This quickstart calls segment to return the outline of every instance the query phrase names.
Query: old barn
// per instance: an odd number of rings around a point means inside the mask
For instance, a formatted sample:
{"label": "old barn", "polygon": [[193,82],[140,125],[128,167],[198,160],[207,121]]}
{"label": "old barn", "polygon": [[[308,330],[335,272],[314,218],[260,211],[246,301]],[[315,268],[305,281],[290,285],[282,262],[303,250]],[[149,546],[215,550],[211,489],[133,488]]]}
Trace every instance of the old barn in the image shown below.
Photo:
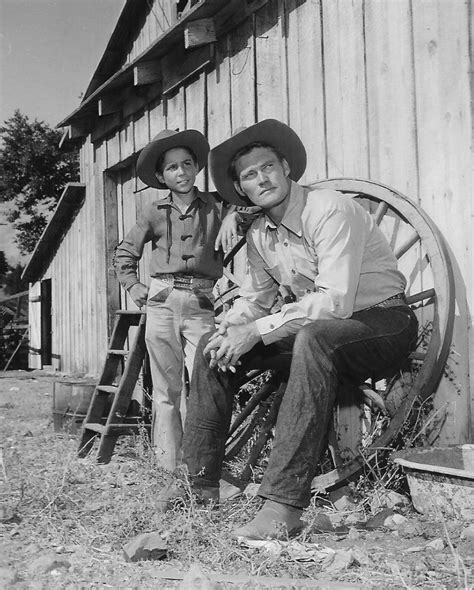
{"label": "old barn", "polygon": [[[462,442],[470,440],[474,385],[474,342],[472,333],[474,301],[472,161],[474,84],[472,73],[473,5],[467,0],[127,0],[103,55],[77,109],[58,125],[64,129],[63,144],[74,143],[80,148],[80,183],[68,185],[23,274],[30,283],[30,368],[50,365],[67,374],[97,376],[101,370],[115,310],[133,305],[120,290],[112,269],[113,248],[134,223],[144,204],[155,198],[156,190],[143,187],[135,176],[135,162],[140,151],[160,129],[199,128],[214,146],[237,128],[270,117],[289,123],[303,139],[310,159],[303,181],[310,183],[322,178],[347,177],[370,179],[392,186],[411,198],[430,215],[447,240],[456,280],[456,314],[453,347],[435,401],[445,412],[443,442]],[[205,173],[198,178],[202,188],[210,184]],[[147,255],[140,269],[146,283]]]}

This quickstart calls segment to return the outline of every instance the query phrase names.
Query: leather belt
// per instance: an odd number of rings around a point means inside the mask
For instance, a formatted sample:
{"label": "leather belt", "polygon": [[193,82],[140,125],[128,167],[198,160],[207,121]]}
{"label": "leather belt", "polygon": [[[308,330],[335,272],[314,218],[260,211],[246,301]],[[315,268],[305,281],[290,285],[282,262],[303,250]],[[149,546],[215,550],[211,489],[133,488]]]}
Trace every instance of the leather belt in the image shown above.
{"label": "leather belt", "polygon": [[163,273],[165,274],[159,274],[154,277],[170,283],[175,289],[182,290],[187,290],[191,291],[195,289],[204,289],[213,288],[216,280],[195,277],[191,275],[174,274],[170,273]]}
{"label": "leather belt", "polygon": [[406,297],[404,293],[399,293],[388,298],[379,303],[364,309],[363,311],[379,307],[386,308],[401,306],[408,306],[407,302]]}

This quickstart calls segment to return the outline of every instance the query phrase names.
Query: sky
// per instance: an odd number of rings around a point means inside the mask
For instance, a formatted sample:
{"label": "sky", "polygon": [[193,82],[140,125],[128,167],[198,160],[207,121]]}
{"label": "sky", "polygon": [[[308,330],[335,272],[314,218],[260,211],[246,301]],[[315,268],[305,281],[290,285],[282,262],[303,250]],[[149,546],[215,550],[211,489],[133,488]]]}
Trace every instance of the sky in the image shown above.
{"label": "sky", "polygon": [[[124,0],[0,0],[0,125],[18,109],[32,120],[37,119],[55,126],[79,106],[82,94],[86,89],[103,53],[124,4]],[[18,253],[13,240],[14,234],[11,228],[5,224],[4,213],[5,206],[0,206],[0,250],[4,251],[10,264],[17,261]]]}
{"label": "sky", "polygon": [[10,117],[17,107],[32,119],[37,118],[54,126],[79,106],[81,93],[85,90],[98,64],[124,4],[124,0],[0,0],[0,123]]}

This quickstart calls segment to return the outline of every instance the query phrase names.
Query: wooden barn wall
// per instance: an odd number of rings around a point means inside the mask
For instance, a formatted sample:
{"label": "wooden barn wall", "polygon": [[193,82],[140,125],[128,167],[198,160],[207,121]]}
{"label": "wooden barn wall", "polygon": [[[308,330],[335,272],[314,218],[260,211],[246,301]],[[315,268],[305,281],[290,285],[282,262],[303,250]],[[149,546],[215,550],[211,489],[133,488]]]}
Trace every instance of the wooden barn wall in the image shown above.
{"label": "wooden barn wall", "polygon": [[[445,235],[453,258],[457,293],[454,347],[435,401],[446,413],[441,443],[469,439],[471,399],[469,391],[474,392],[474,368],[471,364],[471,388],[469,381],[469,336],[473,350],[471,314],[474,306],[472,239],[473,234],[471,81],[470,76],[472,20],[470,0],[271,0],[237,26],[217,38],[214,67],[185,82],[173,95],[159,97],[99,145],[86,144],[82,154],[82,179],[88,184],[86,201],[55,262],[55,278],[72,276],[74,287],[68,294],[58,286],[56,292],[56,310],[60,310],[55,342],[68,369],[96,373],[105,348],[106,335],[104,277],[107,271],[101,252],[103,245],[103,198],[102,173],[105,168],[116,187],[116,203],[119,237],[132,225],[145,203],[153,199],[157,191],[140,188],[131,165],[115,172],[117,165],[140,149],[162,128],[199,128],[214,146],[237,128],[271,116],[287,122],[300,134],[308,150],[308,166],[302,181],[310,183],[325,177],[349,176],[372,179],[396,187],[426,210]],[[151,12],[137,38],[130,59],[142,52],[161,32]],[[199,186],[213,188],[204,172],[198,179]],[[145,281],[149,251],[139,271]],[[241,255],[235,270],[245,272],[245,260]],[[134,305],[122,296],[122,306]],[[97,236],[90,235],[93,227],[97,228]],[[77,263],[72,269],[69,261],[76,259]]]}
{"label": "wooden barn wall", "polygon": [[105,146],[95,147],[87,141],[81,151],[80,168],[81,180],[86,183],[86,198],[71,228],[64,237],[50,268],[52,280],[52,363],[58,370],[71,374],[98,376],[106,348],[107,338],[106,292],[105,283],[106,274],[104,254],[104,220],[103,199],[96,196],[103,194],[102,180],[102,170],[106,167]]}
{"label": "wooden barn wall", "polygon": [[158,38],[177,22],[177,4],[176,0],[147,0],[149,11],[145,17],[141,27],[138,31],[126,60],[126,64],[132,61],[144,51]]}

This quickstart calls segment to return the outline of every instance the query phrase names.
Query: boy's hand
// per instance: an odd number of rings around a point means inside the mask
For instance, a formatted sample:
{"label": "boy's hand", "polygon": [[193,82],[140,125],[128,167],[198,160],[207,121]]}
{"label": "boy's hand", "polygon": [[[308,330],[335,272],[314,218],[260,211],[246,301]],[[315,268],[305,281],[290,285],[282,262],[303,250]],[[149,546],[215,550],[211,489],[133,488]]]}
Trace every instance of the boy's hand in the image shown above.
{"label": "boy's hand", "polygon": [[215,242],[215,250],[217,251],[222,246],[223,251],[226,252],[232,248],[236,244],[238,237],[237,227],[240,217],[238,212],[231,212],[226,215],[222,221],[220,229]]}
{"label": "boy's hand", "polygon": [[141,283],[135,283],[128,291],[132,299],[136,305],[140,308],[145,305],[146,305],[147,301],[149,288]]}

